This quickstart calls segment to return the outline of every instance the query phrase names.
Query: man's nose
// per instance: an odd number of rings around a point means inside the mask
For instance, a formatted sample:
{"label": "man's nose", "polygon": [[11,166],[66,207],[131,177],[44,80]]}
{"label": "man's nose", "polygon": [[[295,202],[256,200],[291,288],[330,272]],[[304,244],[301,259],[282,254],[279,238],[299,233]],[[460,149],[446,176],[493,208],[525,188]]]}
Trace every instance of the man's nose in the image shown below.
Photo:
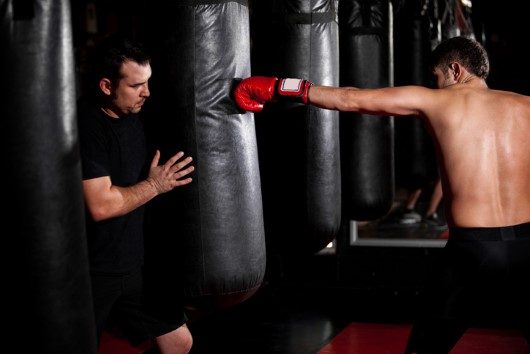
{"label": "man's nose", "polygon": [[141,96],[144,97],[148,97],[150,96],[150,92],[149,88],[147,84],[146,83],[143,87],[142,91],[141,92]]}

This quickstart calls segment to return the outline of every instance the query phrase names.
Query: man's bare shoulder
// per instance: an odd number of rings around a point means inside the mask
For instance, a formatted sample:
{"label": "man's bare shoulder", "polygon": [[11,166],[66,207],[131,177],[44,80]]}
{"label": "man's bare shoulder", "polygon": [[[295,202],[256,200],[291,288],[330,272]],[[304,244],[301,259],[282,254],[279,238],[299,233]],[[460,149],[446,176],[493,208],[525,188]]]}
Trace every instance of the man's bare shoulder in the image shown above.
{"label": "man's bare shoulder", "polygon": [[484,98],[489,104],[499,106],[503,106],[507,109],[517,109],[527,111],[530,115],[530,96],[510,91],[489,89],[484,92]]}
{"label": "man's bare shoulder", "polygon": [[530,96],[510,91],[493,89],[487,87],[483,87],[460,85],[453,85],[448,87],[437,90],[441,96],[442,95],[453,96],[453,98],[458,97],[465,99],[483,98],[489,100],[500,100],[491,103],[511,102],[509,103],[520,103],[524,105],[530,105]]}
{"label": "man's bare shoulder", "polygon": [[511,98],[524,101],[530,101],[530,96],[515,92],[502,90],[490,89],[489,90],[490,92],[495,95],[503,96],[507,98]]}
{"label": "man's bare shoulder", "polygon": [[[451,126],[462,128],[462,123],[465,122],[465,126],[474,127],[471,129],[479,129],[479,127],[491,127],[506,124],[516,118],[522,122],[530,122],[530,96],[508,91],[491,89],[486,87],[470,87],[463,85],[459,87],[458,86],[438,90],[445,93],[445,99],[440,99],[446,105],[438,105],[436,110],[431,111],[431,121],[437,120]],[[526,125],[529,123],[522,123]]]}

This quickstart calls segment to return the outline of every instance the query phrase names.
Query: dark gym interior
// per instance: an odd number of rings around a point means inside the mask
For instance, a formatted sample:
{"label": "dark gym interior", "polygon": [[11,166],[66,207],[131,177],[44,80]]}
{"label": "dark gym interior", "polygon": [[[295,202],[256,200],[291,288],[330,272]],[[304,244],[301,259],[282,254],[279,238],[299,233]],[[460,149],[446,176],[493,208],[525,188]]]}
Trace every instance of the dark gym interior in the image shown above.
{"label": "dark gym interior", "polygon": [[[83,78],[88,50],[108,34],[119,32],[144,43],[154,53],[151,97],[145,112],[156,112],[145,128],[166,158],[182,148],[194,156],[197,168],[194,185],[152,204],[146,241],[147,261],[167,268],[160,302],[183,298],[188,306],[189,327],[194,339],[192,354],[222,353],[289,354],[401,353],[425,277],[447,240],[447,229],[422,224],[404,225],[395,220],[409,190],[427,186],[418,203],[418,210],[425,210],[437,173],[435,153],[427,131],[414,118],[370,117],[278,104],[255,114],[240,112],[228,93],[236,81],[251,75],[309,78],[325,85],[369,87],[415,84],[433,86],[427,63],[429,51],[443,39],[459,35],[476,38],[490,54],[491,72],[487,82],[491,87],[530,94],[524,3],[487,0],[210,0],[0,0],[2,20],[2,137],[7,210],[3,215],[6,259],[4,285],[9,330],[4,343],[15,340],[15,352],[116,354],[153,353],[150,345],[133,346],[109,328],[98,349],[91,329],[90,294],[75,110],[76,99],[83,93]],[[511,322],[480,319],[453,353],[529,354],[529,348]],[[443,223],[444,199],[436,209]],[[204,251],[199,243],[208,241],[213,251]],[[242,297],[229,297],[242,290]]]}

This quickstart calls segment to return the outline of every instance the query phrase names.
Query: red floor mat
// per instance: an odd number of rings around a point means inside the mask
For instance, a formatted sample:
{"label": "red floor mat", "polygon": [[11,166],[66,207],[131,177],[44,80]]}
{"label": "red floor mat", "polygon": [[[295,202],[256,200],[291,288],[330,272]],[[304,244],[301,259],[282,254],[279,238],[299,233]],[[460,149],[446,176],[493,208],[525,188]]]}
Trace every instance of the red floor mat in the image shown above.
{"label": "red floor mat", "polygon": [[112,333],[113,332],[103,331],[101,338],[101,342],[99,347],[98,354],[140,354],[144,353],[147,349],[151,347],[150,342],[146,342],[136,347],[131,344],[126,340]]}
{"label": "red floor mat", "polygon": [[[317,354],[402,354],[404,350],[410,329],[410,325],[356,323],[352,323],[337,335],[330,343],[320,350]],[[519,332],[506,330],[479,329],[473,328],[468,330],[453,349],[451,354],[530,354],[526,341]]]}

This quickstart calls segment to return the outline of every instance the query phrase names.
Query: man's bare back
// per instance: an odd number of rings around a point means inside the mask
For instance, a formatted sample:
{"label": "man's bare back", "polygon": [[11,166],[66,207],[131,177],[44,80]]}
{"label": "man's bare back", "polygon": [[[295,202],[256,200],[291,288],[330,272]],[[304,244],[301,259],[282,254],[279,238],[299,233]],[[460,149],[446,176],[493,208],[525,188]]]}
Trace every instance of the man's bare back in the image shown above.
{"label": "man's bare back", "polygon": [[527,142],[530,131],[530,98],[509,92],[492,90],[479,84],[472,82],[449,86],[436,93],[444,98],[439,101],[447,104],[426,119],[431,126],[437,142],[446,206],[446,216],[451,226],[468,227],[488,227],[513,225],[530,221],[530,146]]}

